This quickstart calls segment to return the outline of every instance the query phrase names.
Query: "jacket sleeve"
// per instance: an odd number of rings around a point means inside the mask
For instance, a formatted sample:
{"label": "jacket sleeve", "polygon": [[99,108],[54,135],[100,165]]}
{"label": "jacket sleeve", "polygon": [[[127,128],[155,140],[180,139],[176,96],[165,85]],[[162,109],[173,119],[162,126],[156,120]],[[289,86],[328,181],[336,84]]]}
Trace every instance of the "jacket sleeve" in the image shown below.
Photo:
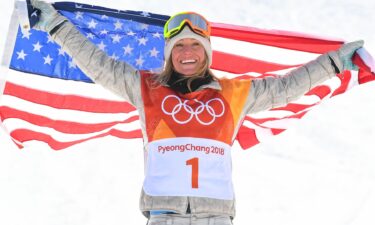
{"label": "jacket sleeve", "polygon": [[125,62],[116,60],[115,60],[110,57],[84,36],[71,22],[67,21],[52,34],[54,41],[61,46],[62,50],[72,57],[75,64],[88,76],[96,83],[97,83],[108,89],[126,100],[137,107],[140,103],[140,72]]}
{"label": "jacket sleeve", "polygon": [[320,56],[316,59],[290,72],[286,75],[282,77],[272,77],[261,79],[253,79],[245,106],[245,114],[258,112],[286,105],[290,102],[296,100],[314,87],[328,79],[334,77],[338,71],[337,68],[342,68],[340,60],[337,53],[333,51]]}

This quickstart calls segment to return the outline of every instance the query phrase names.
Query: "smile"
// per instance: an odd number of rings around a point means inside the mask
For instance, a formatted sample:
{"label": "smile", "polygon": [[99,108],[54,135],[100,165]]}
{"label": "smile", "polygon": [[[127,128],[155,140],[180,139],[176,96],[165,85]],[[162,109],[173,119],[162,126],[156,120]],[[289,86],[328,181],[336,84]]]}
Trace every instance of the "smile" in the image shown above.
{"label": "smile", "polygon": [[185,60],[179,61],[183,64],[190,64],[195,63],[198,61],[196,60],[191,59],[187,60]]}

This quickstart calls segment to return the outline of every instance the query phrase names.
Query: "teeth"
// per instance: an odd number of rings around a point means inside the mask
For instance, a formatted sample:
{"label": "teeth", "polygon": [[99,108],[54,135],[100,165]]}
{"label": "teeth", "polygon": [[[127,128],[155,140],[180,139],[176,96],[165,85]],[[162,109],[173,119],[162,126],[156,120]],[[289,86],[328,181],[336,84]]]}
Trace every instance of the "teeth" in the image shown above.
{"label": "teeth", "polygon": [[188,60],[183,60],[182,62],[183,64],[188,63],[194,63],[197,61],[195,60],[192,59]]}

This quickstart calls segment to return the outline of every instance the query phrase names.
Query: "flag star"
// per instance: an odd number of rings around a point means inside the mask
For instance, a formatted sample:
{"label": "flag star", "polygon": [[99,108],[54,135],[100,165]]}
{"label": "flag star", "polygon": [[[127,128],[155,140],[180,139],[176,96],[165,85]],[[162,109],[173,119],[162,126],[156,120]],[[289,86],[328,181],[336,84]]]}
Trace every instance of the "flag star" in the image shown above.
{"label": "flag star", "polygon": [[127,54],[131,55],[132,53],[133,48],[131,48],[129,44],[125,47],[123,47],[124,51],[124,55],[128,55]]}
{"label": "flag star", "polygon": [[143,66],[144,61],[141,55],[137,60],[136,58],[136,66]]}
{"label": "flag star", "polygon": [[79,20],[77,19],[83,19],[83,12],[77,11],[76,13],[75,11],[75,16],[76,14],[75,19]]}
{"label": "flag star", "polygon": [[148,24],[143,24],[142,22],[141,27],[142,30],[147,30],[149,26]]}
{"label": "flag star", "polygon": [[38,11],[36,9],[31,15],[31,17],[38,17]]}
{"label": "flag star", "polygon": [[144,11],[140,14],[145,17],[150,17],[150,14],[148,12],[144,12]]}
{"label": "flag star", "polygon": [[88,24],[89,29],[90,28],[94,28],[95,29],[97,24],[99,24],[92,19],[91,20]]}
{"label": "flag star", "polygon": [[82,8],[82,5],[76,4],[75,3],[75,7],[78,9]]}
{"label": "flag star", "polygon": [[100,43],[100,44],[97,45],[99,48],[100,49],[104,51],[106,46],[103,42],[102,40]]}
{"label": "flag star", "polygon": [[69,69],[70,68],[74,68],[75,69],[77,67],[75,63],[73,61],[69,61],[68,64]]}
{"label": "flag star", "polygon": [[37,51],[40,52],[40,49],[44,46],[40,45],[39,41],[35,44],[33,44],[34,48],[33,51]]}
{"label": "flag star", "polygon": [[49,34],[47,37],[47,40],[48,38],[47,43],[51,43],[49,42],[53,43],[54,42],[51,36]]}
{"label": "flag star", "polygon": [[59,51],[58,55],[63,55],[64,57],[65,53],[62,49],[63,48],[59,48],[58,51]]}
{"label": "flag star", "polygon": [[158,32],[152,34],[154,38],[159,38],[160,39],[161,38],[161,34]]}
{"label": "flag star", "polygon": [[100,33],[101,35],[105,35],[109,33],[108,32],[105,28],[104,30],[101,30]]}
{"label": "flag star", "polygon": [[120,29],[122,29],[123,22],[122,24],[118,19],[115,24],[114,22],[115,28],[115,30]]}
{"label": "flag star", "polygon": [[159,51],[156,51],[158,50],[154,47],[151,51],[150,49],[150,53],[151,57],[156,57],[157,58]]}
{"label": "flag star", "polygon": [[101,19],[108,19],[108,16],[107,16],[103,14],[101,17]]}
{"label": "flag star", "polygon": [[95,37],[92,33],[88,33],[86,37],[89,39],[94,39]]}
{"label": "flag star", "polygon": [[19,52],[17,52],[18,57],[16,58],[19,59],[25,60],[25,56],[26,58],[27,54],[25,54],[23,49]]}
{"label": "flag star", "polygon": [[44,64],[48,64],[51,65],[51,61],[54,59],[50,57],[48,53],[47,57],[43,57],[44,61]]}
{"label": "flag star", "polygon": [[139,44],[137,45],[142,45],[146,46],[146,44],[148,40],[148,39],[143,37],[139,39],[138,40]]}
{"label": "flag star", "polygon": [[122,37],[117,34],[116,35],[112,35],[112,42],[114,43],[118,42],[116,43],[119,43]]}
{"label": "flag star", "polygon": [[27,31],[22,32],[22,38],[26,38],[29,39],[31,34],[29,30],[25,30]]}
{"label": "flag star", "polygon": [[115,60],[118,60],[119,58],[117,55],[116,56],[114,52],[110,57],[111,58]]}
{"label": "flag star", "polygon": [[132,32],[134,31],[130,31],[126,34],[129,36],[133,36],[137,33]]}

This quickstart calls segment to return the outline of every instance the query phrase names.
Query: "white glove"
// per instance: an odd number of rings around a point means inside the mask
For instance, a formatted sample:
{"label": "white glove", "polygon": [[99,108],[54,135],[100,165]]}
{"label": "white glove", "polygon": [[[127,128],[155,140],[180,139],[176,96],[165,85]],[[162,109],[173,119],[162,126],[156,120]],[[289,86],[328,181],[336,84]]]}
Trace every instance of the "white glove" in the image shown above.
{"label": "white glove", "polygon": [[41,11],[41,14],[38,22],[34,25],[33,29],[41,30],[49,33],[56,27],[66,21],[67,21],[67,18],[58,13],[55,9],[51,4],[44,1],[36,0],[31,0],[31,3],[33,6]]}
{"label": "white glove", "polygon": [[360,41],[356,41],[348,43],[347,43],[341,46],[337,51],[338,56],[342,63],[343,68],[341,69],[346,70],[358,70],[358,67],[353,63],[352,58],[354,53],[365,44],[363,40],[358,40]]}

